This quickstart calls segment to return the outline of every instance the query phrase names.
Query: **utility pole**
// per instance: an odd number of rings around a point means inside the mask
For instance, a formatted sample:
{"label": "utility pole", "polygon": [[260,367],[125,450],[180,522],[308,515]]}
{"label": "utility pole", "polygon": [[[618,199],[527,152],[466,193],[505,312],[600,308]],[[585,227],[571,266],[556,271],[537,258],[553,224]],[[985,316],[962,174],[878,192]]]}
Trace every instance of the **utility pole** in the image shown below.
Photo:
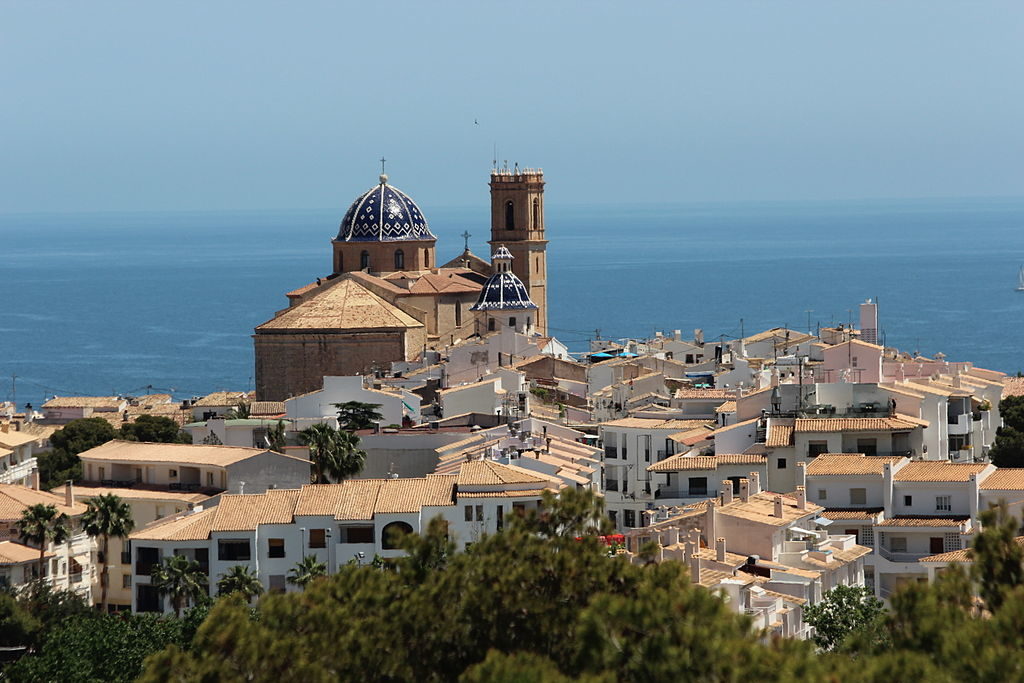
{"label": "utility pole", "polygon": [[15,408],[15,412],[17,410],[16,387],[16,374],[12,374],[12,402]]}

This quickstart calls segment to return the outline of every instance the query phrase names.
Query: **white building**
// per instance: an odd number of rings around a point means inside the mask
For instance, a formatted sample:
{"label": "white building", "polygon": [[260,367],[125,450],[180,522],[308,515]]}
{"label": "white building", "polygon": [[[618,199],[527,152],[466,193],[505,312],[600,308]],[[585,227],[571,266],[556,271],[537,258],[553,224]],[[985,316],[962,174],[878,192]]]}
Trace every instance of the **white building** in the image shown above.
{"label": "white building", "polygon": [[333,426],[337,426],[338,409],[334,405],[353,401],[379,405],[378,411],[383,415],[380,425],[410,425],[420,421],[420,397],[410,391],[395,387],[384,390],[366,386],[366,379],[361,376],[324,376],[322,389],[290,398],[285,400],[286,416],[301,429],[317,423],[333,421]]}

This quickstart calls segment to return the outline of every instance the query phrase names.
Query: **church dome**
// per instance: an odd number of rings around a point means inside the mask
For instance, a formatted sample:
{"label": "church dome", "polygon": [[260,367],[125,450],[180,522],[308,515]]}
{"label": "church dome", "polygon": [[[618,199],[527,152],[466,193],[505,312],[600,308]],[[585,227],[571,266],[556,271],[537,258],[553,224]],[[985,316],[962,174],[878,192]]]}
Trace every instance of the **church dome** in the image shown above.
{"label": "church dome", "polygon": [[378,185],[365,192],[352,203],[342,220],[336,240],[352,242],[380,242],[426,240],[437,239],[430,231],[426,220],[416,203],[407,195],[398,189],[387,184],[387,176],[382,174]]}
{"label": "church dome", "polygon": [[514,257],[503,244],[494,254],[492,260],[494,272],[485,283],[477,301],[470,309],[476,311],[531,310],[539,308],[530,298],[524,283],[511,271],[511,261]]}

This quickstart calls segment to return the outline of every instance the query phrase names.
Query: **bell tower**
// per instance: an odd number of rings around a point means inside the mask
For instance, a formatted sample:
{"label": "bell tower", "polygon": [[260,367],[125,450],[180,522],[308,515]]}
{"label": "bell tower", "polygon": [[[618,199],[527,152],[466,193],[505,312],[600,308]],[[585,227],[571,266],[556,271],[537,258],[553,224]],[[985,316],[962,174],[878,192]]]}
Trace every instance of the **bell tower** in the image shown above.
{"label": "bell tower", "polygon": [[507,166],[503,168],[491,170],[490,185],[492,207],[491,246],[492,253],[504,244],[513,257],[511,270],[524,284],[531,300],[539,307],[535,328],[540,335],[547,334],[546,246],[544,218],[544,186],[543,171],[539,169],[521,169],[517,166],[510,170]]}

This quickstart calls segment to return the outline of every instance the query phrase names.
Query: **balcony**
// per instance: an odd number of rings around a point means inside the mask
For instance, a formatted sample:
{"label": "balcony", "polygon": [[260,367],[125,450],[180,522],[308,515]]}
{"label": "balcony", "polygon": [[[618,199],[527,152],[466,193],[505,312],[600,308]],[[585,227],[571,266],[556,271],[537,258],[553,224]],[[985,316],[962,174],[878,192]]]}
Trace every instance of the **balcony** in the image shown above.
{"label": "balcony", "polygon": [[957,415],[948,415],[947,426],[948,434],[953,435],[966,435],[971,433],[972,429],[972,422],[970,413],[965,413]]}
{"label": "balcony", "polygon": [[930,555],[932,553],[921,553],[895,552],[883,547],[877,547],[876,552],[882,557],[892,562],[903,563],[909,563],[916,562],[922,558]]}
{"label": "balcony", "polygon": [[32,470],[36,468],[37,464],[37,459],[33,457],[27,459],[20,463],[7,466],[7,468],[0,473],[0,484],[19,483],[31,475]]}

